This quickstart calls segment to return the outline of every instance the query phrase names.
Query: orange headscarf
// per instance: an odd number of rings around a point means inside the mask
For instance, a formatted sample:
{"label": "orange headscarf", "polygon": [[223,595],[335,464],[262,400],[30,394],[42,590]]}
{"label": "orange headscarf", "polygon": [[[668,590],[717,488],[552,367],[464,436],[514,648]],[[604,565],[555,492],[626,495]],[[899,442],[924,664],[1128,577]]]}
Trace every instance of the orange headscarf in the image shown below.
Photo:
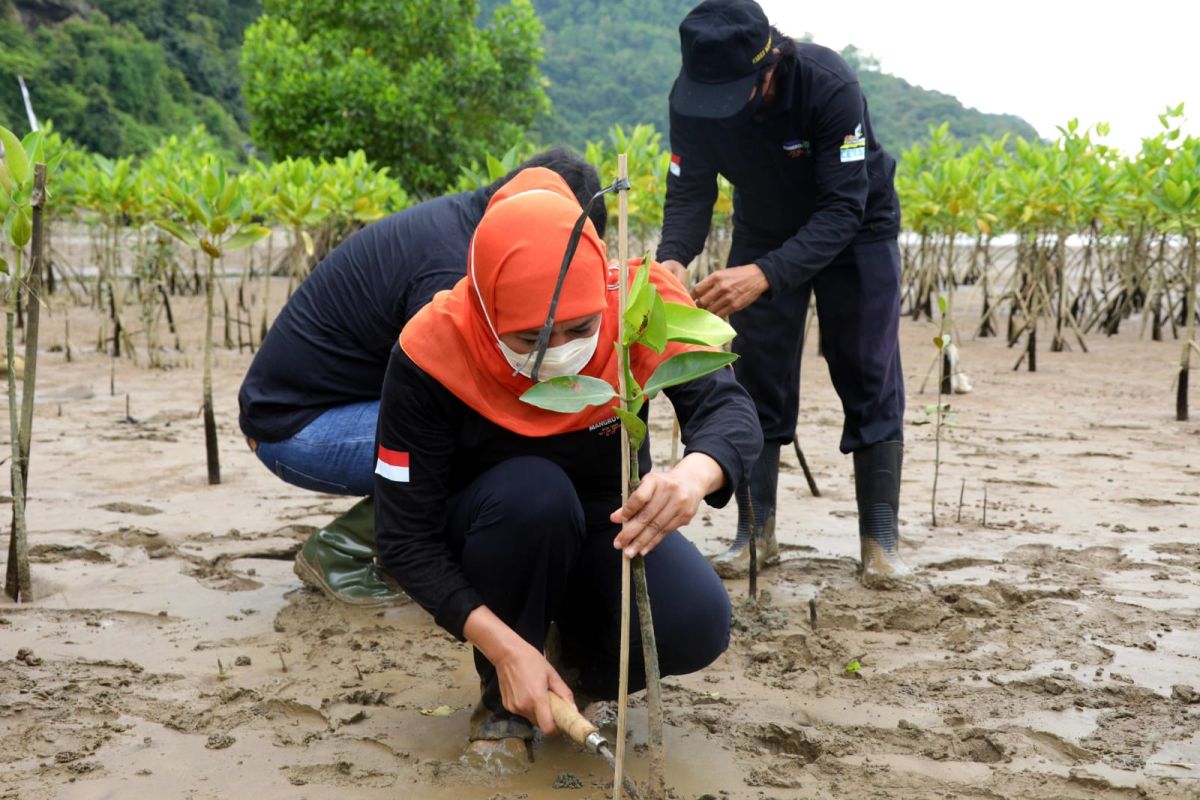
{"label": "orange headscarf", "polygon": [[[516,374],[498,346],[498,336],[515,331],[538,329],[544,324],[570,234],[582,208],[560,175],[543,168],[529,168],[520,173],[493,196],[473,236],[468,253],[467,275],[452,288],[441,292],[405,326],[399,337],[400,346],[413,362],[476,412],[498,425],[524,436],[546,436],[579,430],[613,417],[612,403],[569,414],[547,411],[520,401],[520,396],[534,384],[528,377]],[[555,321],[571,320],[603,312],[596,352],[581,373],[617,385],[618,361],[615,348],[619,310],[616,266],[608,267],[604,244],[588,219],[560,293]],[[636,344],[631,355],[633,374],[643,385],[656,366],[672,354],[696,347],[671,343],[662,355]],[[666,301],[692,304],[679,281],[654,262],[649,276]],[[631,281],[636,264],[628,266]]]}

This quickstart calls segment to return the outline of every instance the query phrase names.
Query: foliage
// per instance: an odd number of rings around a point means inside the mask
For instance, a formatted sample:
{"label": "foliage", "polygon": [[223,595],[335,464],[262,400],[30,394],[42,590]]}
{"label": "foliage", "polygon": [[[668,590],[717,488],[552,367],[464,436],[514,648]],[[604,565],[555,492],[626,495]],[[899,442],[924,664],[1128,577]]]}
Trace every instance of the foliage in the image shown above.
{"label": "foliage", "polygon": [[[630,446],[635,452],[646,435],[646,426],[638,416],[644,404],[664,389],[687,383],[732,363],[738,356],[721,351],[701,350],[677,353],[661,362],[642,388],[635,380],[630,367],[630,351],[634,346],[648,347],[661,354],[669,341],[689,341],[717,348],[734,338],[734,331],[726,322],[708,312],[691,306],[663,301],[649,277],[648,259],[644,259],[630,287],[623,314],[625,320],[624,339],[618,343],[621,367],[625,374],[626,397],[620,398],[616,388],[601,379],[577,375],[554,378],[540,382],[522,395],[523,401],[544,409],[566,413],[577,412],[588,406],[608,404],[615,399],[624,399],[624,406],[616,409],[630,436]],[[683,337],[672,338],[672,332]]]}
{"label": "foliage", "polygon": [[[542,69],[548,80],[552,114],[537,121],[533,130],[545,141],[560,142],[582,148],[586,141],[602,139],[614,123],[628,129],[648,123],[663,133],[669,130],[667,97],[680,66],[678,24],[697,2],[688,0],[536,0],[532,1],[545,28],[543,39],[545,58]],[[842,53],[857,71],[870,105],[875,132],[890,152],[897,153],[924,139],[928,126],[948,121],[954,135],[972,144],[986,135],[995,139],[1007,134],[1036,139],[1036,131],[1018,116],[985,114],[966,107],[949,95],[916,87],[898,77],[880,72],[877,63],[850,45]],[[482,4],[485,13],[500,0],[486,0]],[[810,40],[808,35],[788,30],[799,39]]]}
{"label": "foliage", "polygon": [[[195,91],[182,71],[172,64],[160,45],[147,40],[137,28],[127,24],[111,24],[102,14],[86,19],[73,18],[60,25],[40,27],[31,34],[14,20],[0,20],[0,75],[23,75],[28,85],[34,110],[42,122],[52,121],[59,132],[91,150],[112,157],[146,152],[165,135],[184,132],[200,123],[216,134],[226,148],[241,150],[243,135],[234,116],[213,97]],[[23,101],[17,83],[6,78],[0,85],[0,123],[22,129],[27,125]]]}
{"label": "foliage", "polygon": [[547,108],[538,70],[540,26],[527,0],[517,0],[496,9],[487,28],[474,26],[475,0],[412,0],[400,4],[378,0],[268,0],[264,15],[246,31],[242,61],[254,137],[271,155],[328,158],[359,147],[391,169],[408,190],[421,195],[439,192],[455,184],[461,164],[482,159],[488,151],[508,149],[522,138],[522,129]]}

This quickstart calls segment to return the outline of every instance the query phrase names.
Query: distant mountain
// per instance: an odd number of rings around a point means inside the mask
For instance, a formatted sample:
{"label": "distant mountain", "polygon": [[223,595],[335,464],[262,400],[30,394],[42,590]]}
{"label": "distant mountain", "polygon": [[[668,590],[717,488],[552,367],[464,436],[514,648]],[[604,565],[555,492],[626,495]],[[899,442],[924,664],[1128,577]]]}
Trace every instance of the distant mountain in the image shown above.
{"label": "distant mountain", "polygon": [[[667,95],[680,66],[677,26],[697,0],[531,0],[545,26],[543,71],[550,83],[548,92],[553,104],[551,115],[534,126],[544,142],[564,142],[580,148],[586,141],[603,138],[613,124],[653,123],[665,136],[668,124]],[[950,95],[913,86],[899,77],[879,72],[877,63],[850,47],[843,54],[857,68],[878,136],[885,147],[895,154],[926,138],[929,125],[949,121],[951,132],[969,143],[984,135],[996,138],[1006,132],[1036,140],[1036,129],[1017,116],[987,114],[965,107]],[[502,0],[485,0],[481,3],[484,20]]]}

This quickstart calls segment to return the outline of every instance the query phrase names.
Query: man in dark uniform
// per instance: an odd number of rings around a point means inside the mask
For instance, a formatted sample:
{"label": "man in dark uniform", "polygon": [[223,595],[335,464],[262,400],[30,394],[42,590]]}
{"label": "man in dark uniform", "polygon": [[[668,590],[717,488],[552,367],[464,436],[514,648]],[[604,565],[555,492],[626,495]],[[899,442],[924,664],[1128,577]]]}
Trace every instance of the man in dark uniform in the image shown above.
{"label": "man in dark uniform", "polygon": [[[561,175],[583,204],[601,187],[596,170],[581,157],[561,147],[534,156],[505,177],[482,189],[433,199],[373,223],[341,243],[298,288],[277,317],[250,366],[239,391],[240,427],[261,462],[285,482],[310,490],[366,498],[312,535],[297,555],[295,571],[305,581],[335,599],[356,605],[377,605],[391,601],[397,593],[376,568],[373,505],[376,423],[386,368],[401,328],[439,291],[452,287],[465,273],[469,241],[492,195],[524,167],[543,166]],[[607,221],[603,202],[592,204],[592,220],[602,237]]]}
{"label": "man in dark uniform", "polygon": [[900,211],[893,184],[895,162],[877,143],[856,74],[838,54],[824,47],[792,41],[775,30],[754,0],[709,0],[696,7],[680,24],[682,68],[670,95],[671,164],[658,260],[679,274],[704,246],[720,173],[734,185],[734,233],[727,268],[704,279],[691,292],[700,307],[729,317],[738,334],[733,345],[737,378],[754,398],[764,435],[764,449],[747,482],[737,489],[739,520],[733,548],[713,560],[722,576],[739,575],[749,567],[748,538],[755,535],[760,567],[777,556],[774,522],[780,446],[794,439],[798,409],[801,344],[810,292],[819,304],[822,349],[845,412],[841,451],[853,453],[864,583],[882,585],[909,573],[899,555],[897,521],[902,453],[903,384],[898,343]]}

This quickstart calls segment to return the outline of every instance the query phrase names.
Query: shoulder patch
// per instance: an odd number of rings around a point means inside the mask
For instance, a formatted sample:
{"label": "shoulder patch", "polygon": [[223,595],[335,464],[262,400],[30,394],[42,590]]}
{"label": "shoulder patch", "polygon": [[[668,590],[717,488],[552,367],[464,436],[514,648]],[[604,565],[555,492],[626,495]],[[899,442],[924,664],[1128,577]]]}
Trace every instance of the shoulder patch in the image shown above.
{"label": "shoulder patch", "polygon": [[865,159],[866,147],[866,141],[863,132],[863,127],[861,123],[856,126],[855,130],[852,134],[845,136],[842,144],[840,148],[840,161],[844,163],[849,162],[863,161]]}

